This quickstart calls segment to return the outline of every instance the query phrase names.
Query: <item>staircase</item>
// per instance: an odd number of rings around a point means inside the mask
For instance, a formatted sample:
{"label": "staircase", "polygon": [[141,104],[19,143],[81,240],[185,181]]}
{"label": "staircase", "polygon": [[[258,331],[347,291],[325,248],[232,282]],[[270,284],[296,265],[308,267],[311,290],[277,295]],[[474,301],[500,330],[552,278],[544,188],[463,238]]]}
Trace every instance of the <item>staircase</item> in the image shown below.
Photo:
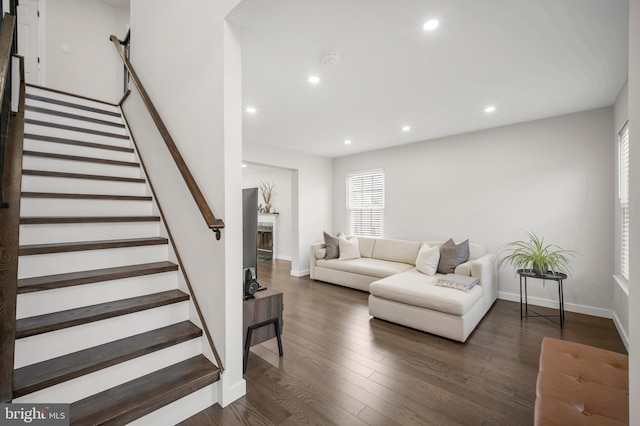
{"label": "staircase", "polygon": [[189,319],[197,317],[177,265],[169,260],[175,258],[153,199],[118,107],[33,86],[27,86],[21,207],[14,387],[14,402],[71,403],[71,425],[124,424],[137,420],[141,424],[173,424],[217,402],[217,384],[221,371],[202,354],[209,349],[202,330]]}

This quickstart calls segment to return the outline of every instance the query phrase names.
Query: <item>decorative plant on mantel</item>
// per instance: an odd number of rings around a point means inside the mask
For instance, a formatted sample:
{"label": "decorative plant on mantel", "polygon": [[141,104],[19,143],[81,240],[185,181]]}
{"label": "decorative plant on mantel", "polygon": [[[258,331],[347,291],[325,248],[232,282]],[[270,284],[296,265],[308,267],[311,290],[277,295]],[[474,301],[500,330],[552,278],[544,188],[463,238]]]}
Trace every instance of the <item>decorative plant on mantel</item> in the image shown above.
{"label": "decorative plant on mantel", "polygon": [[275,188],[275,184],[270,180],[266,181],[260,181],[259,187],[261,194],[265,204],[264,209],[265,213],[269,213],[271,209],[271,201],[273,197],[276,193]]}
{"label": "decorative plant on mantel", "polygon": [[550,273],[554,275],[560,272],[568,274],[575,259],[576,253],[575,251],[563,249],[556,245],[545,245],[543,236],[542,239],[532,232],[527,232],[529,240],[519,240],[507,243],[499,250],[500,258],[498,265],[499,267],[504,263],[511,265],[516,269],[531,269],[533,273],[541,275]]}

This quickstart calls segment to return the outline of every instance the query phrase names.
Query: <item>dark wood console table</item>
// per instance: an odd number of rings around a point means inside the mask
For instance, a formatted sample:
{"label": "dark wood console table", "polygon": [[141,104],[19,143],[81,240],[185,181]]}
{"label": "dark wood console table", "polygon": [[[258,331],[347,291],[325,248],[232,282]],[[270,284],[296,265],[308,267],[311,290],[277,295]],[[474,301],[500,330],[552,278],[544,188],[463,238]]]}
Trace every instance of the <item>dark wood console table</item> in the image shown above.
{"label": "dark wood console table", "polygon": [[[261,343],[275,337],[278,338],[279,354],[283,355],[280,335],[283,325],[283,292],[268,289],[263,291],[259,291],[255,293],[254,298],[245,300],[243,304],[243,341],[245,350],[243,367],[245,371],[250,347]],[[247,339],[248,335],[252,338],[249,342]]]}
{"label": "dark wood console table", "polygon": [[[521,320],[526,317],[541,317],[546,319],[559,325],[563,328],[565,313],[564,306],[563,283],[567,276],[566,274],[559,272],[554,273],[550,272],[543,274],[534,273],[531,269],[520,269],[516,271],[520,277],[520,312]],[[543,280],[549,280],[557,282],[558,286],[559,304],[559,315],[543,315],[533,310],[528,307],[527,286],[527,278],[533,278]],[[524,314],[523,311],[523,283],[524,285]],[[559,318],[559,322],[554,320],[555,316]],[[529,315],[530,311],[533,315]]]}

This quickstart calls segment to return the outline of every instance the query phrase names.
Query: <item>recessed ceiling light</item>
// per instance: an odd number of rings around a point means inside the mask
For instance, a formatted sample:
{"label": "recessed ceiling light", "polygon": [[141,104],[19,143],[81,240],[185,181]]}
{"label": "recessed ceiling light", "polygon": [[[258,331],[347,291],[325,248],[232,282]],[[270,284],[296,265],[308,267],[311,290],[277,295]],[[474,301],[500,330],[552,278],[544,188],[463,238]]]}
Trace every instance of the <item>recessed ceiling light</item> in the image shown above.
{"label": "recessed ceiling light", "polygon": [[435,29],[439,26],[439,21],[434,19],[432,19],[427,21],[426,21],[424,25],[423,24],[423,29],[427,31],[431,31]]}
{"label": "recessed ceiling light", "polygon": [[409,126],[404,126],[400,129],[404,132],[407,132],[411,130],[411,127]]}
{"label": "recessed ceiling light", "polygon": [[254,107],[250,106],[246,108],[246,112],[252,114],[256,113],[257,111],[258,110]]}
{"label": "recessed ceiling light", "polygon": [[350,140],[346,140],[343,142],[347,145],[351,144],[353,142]]}
{"label": "recessed ceiling light", "polygon": [[495,111],[496,109],[496,107],[491,105],[492,106],[488,106],[483,110],[487,113],[490,113]]}
{"label": "recessed ceiling light", "polygon": [[320,81],[320,77],[316,75],[311,75],[313,76],[309,76],[308,81],[313,84],[318,84]]}

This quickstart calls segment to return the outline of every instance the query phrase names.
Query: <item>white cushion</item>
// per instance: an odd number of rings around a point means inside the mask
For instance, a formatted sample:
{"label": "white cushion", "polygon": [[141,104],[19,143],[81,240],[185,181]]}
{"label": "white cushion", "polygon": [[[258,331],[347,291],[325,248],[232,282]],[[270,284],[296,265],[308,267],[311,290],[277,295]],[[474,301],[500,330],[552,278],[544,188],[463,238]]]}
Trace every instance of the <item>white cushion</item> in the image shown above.
{"label": "white cushion", "polygon": [[339,260],[343,260],[357,259],[361,257],[357,237],[352,237],[348,238],[342,237],[338,237],[339,251]]}
{"label": "white cushion", "polygon": [[471,275],[472,268],[471,265],[473,261],[474,260],[470,260],[461,264],[456,267],[454,273],[458,275],[472,276]]}
{"label": "white cushion", "polygon": [[425,274],[432,276],[436,274],[439,262],[440,254],[439,247],[430,247],[428,244],[424,243],[418,253],[416,260],[416,266],[419,271]]}
{"label": "white cushion", "polygon": [[317,250],[315,256],[316,254],[316,259],[324,259],[326,256],[326,248],[321,248]]}
{"label": "white cushion", "polygon": [[359,243],[361,257],[372,257],[374,248],[377,238],[374,237],[358,236],[358,245]]}
{"label": "white cushion", "polygon": [[338,259],[333,259],[329,260],[321,259],[317,260],[316,266],[326,268],[368,276],[379,278],[383,278],[406,271],[414,266],[403,263],[384,261],[371,258],[361,258],[342,261]]}
{"label": "white cushion", "polygon": [[373,253],[373,257],[377,259],[386,260],[396,262],[406,263],[411,265],[415,265],[416,258],[421,245],[419,241],[400,240],[384,238],[380,238],[375,243]]}
{"label": "white cushion", "polygon": [[435,286],[436,280],[444,275],[428,276],[414,269],[373,282],[369,288],[371,295],[401,303],[455,315],[465,315],[482,296],[482,287],[478,285],[471,288],[469,292],[463,292],[450,288]]}

